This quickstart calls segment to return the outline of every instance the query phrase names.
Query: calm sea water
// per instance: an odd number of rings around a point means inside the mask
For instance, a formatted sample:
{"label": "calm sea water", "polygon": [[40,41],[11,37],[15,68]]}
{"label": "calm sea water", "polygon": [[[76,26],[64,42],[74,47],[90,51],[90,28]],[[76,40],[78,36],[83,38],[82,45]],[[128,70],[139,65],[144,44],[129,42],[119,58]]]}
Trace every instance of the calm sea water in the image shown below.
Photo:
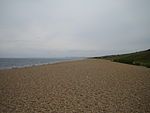
{"label": "calm sea water", "polygon": [[37,65],[50,64],[60,62],[74,60],[82,59],[80,58],[0,58],[0,69],[9,69],[13,68],[28,67]]}

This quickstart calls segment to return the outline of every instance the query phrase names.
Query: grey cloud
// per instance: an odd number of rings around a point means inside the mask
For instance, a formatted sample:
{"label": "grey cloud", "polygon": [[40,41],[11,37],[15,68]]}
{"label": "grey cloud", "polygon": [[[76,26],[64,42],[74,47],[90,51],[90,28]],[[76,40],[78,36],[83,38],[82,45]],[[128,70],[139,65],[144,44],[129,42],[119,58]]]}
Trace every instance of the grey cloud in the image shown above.
{"label": "grey cloud", "polygon": [[85,56],[102,55],[112,53],[120,53],[134,51],[144,49],[148,49],[150,41],[150,16],[149,12],[150,8],[150,0],[25,0],[27,1],[21,0],[1,0],[0,3],[0,57],[24,57],[32,57],[36,56],[43,57],[52,57],[75,56]]}

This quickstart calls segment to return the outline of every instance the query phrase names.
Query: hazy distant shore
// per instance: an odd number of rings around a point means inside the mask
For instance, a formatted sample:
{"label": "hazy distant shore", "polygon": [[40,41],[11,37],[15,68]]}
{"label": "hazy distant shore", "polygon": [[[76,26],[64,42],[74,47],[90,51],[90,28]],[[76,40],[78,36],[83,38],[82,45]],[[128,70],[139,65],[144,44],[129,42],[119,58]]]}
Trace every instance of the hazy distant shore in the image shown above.
{"label": "hazy distant shore", "polygon": [[132,113],[130,112],[146,113],[150,112],[150,77],[150,68],[141,67],[113,62],[106,60],[87,59],[89,60],[83,60],[64,62],[32,67],[16,69],[4,70],[0,70],[0,112],[3,113],[29,113],[33,112],[54,113],[102,113],[100,112],[107,113]]}

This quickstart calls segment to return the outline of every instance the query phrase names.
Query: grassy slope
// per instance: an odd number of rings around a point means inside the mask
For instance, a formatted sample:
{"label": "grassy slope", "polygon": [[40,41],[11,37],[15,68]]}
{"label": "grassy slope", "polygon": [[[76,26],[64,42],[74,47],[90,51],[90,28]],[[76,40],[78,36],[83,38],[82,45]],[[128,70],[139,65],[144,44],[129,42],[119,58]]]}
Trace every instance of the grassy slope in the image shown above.
{"label": "grassy slope", "polygon": [[129,64],[138,65],[145,66],[150,68],[150,49],[148,50],[139,52],[127,54],[119,55],[115,55],[100,57],[94,57],[97,59],[98,58],[102,58],[110,60],[117,62],[125,63]]}

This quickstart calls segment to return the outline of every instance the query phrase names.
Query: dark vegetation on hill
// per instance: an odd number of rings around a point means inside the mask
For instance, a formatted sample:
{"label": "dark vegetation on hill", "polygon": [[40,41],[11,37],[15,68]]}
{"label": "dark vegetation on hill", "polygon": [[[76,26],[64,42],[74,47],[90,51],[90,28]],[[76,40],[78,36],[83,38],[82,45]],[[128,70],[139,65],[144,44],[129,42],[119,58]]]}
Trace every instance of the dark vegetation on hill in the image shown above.
{"label": "dark vegetation on hill", "polygon": [[116,55],[105,56],[99,57],[92,57],[95,59],[107,59],[112,61],[117,62],[123,63],[136,65],[145,66],[149,68],[150,68],[150,49],[147,50],[138,52],[126,54]]}

